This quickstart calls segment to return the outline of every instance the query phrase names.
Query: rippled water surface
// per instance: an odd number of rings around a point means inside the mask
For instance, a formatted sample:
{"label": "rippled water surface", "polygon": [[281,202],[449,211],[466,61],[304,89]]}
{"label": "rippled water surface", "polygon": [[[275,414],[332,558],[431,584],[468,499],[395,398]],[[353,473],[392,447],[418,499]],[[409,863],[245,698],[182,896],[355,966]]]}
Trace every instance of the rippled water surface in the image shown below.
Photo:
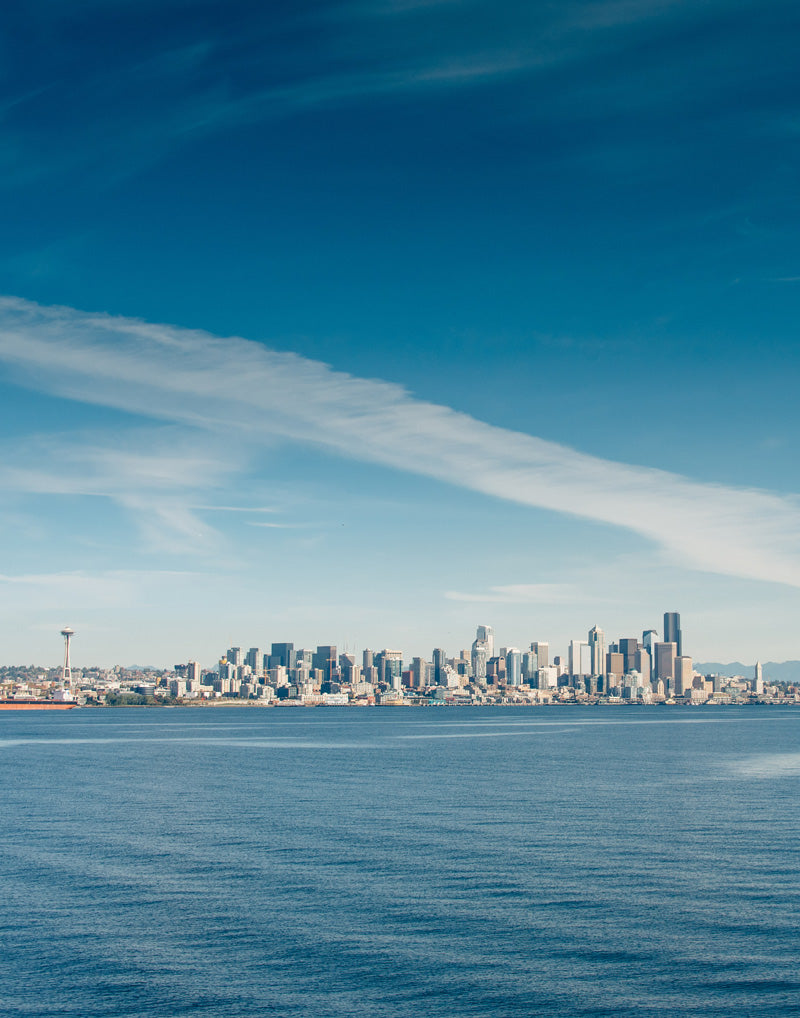
{"label": "rippled water surface", "polygon": [[800,855],[797,848],[800,708],[591,708],[269,709],[265,708],[84,709],[63,714],[0,713],[0,795],[2,799],[2,857],[0,864],[0,1010],[4,1016],[107,1018],[111,1016],[431,1016],[797,1016],[800,1009]]}

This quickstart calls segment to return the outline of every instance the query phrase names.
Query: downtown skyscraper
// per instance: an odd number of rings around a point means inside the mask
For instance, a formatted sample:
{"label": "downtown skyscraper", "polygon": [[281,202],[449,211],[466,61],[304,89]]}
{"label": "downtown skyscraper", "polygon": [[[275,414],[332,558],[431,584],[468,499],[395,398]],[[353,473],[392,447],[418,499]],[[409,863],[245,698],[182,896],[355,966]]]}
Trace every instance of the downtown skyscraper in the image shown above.
{"label": "downtown skyscraper", "polygon": [[668,612],[664,614],[664,622],[663,643],[674,643],[676,646],[676,655],[681,657],[683,652],[682,645],[682,635],[680,625],[680,614],[676,612]]}

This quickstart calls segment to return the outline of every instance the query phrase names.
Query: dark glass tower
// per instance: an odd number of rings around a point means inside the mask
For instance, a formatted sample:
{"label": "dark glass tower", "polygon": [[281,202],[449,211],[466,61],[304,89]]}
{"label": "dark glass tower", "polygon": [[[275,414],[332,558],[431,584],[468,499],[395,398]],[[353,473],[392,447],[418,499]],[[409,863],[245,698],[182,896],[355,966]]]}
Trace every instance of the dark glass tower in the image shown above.
{"label": "dark glass tower", "polygon": [[680,615],[676,612],[669,612],[664,614],[664,633],[663,642],[667,643],[671,642],[676,644],[677,652],[677,656],[682,656],[683,652],[682,645],[682,635],[680,625]]}
{"label": "dark glass tower", "polygon": [[444,672],[446,662],[445,651],[440,648],[435,648],[432,655],[433,675],[435,685],[441,685],[445,679]]}
{"label": "dark glass tower", "polygon": [[276,663],[290,670],[295,667],[295,660],[294,647],[293,643],[272,643],[271,648],[271,657],[278,659]]}

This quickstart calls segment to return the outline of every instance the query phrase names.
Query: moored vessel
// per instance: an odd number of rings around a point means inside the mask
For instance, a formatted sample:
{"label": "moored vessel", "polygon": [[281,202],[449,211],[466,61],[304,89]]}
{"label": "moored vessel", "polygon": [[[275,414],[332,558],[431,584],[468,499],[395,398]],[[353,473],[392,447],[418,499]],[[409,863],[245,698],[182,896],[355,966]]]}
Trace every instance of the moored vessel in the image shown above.
{"label": "moored vessel", "polygon": [[74,701],[38,700],[34,698],[24,698],[12,699],[0,699],[0,710],[69,710],[78,707],[78,703]]}

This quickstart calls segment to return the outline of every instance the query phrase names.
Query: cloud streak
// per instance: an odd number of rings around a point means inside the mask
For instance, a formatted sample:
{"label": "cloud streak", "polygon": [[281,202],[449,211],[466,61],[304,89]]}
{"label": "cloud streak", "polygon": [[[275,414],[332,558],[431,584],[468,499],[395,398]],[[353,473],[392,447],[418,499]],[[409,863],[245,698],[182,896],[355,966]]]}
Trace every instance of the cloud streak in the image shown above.
{"label": "cloud streak", "polygon": [[[6,129],[3,187],[36,183],[42,175],[97,170],[114,181],[149,166],[179,146],[226,130],[298,116],[308,111],[377,103],[396,95],[427,96],[438,91],[477,87],[606,59],[615,62],[668,28],[695,26],[726,6],[719,0],[690,4],[683,0],[621,0],[600,5],[579,0],[545,5],[515,5],[501,18],[493,4],[455,0],[381,4],[332,1],[322,5],[298,5],[283,12],[269,9],[240,18],[234,8],[209,33],[202,19],[165,18],[165,33],[141,30],[153,23],[153,11],[130,3],[98,5],[94,22],[117,37],[122,23],[131,27],[130,39],[149,39],[109,53],[75,38],[64,25],[72,10],[53,8],[33,14],[30,35],[36,39],[42,19],[62,44],[49,52],[55,62],[32,75],[38,54],[22,49],[6,73],[7,89],[19,88],[0,110]],[[39,137],[36,126],[43,113],[49,124],[56,113],[69,132],[55,153],[51,137]],[[555,95],[548,89],[547,100],[530,106],[551,108]],[[159,7],[160,14],[183,5],[168,2]],[[567,114],[562,104],[557,117],[561,123]],[[609,104],[603,102],[594,113],[600,116]],[[577,103],[582,116],[588,96]],[[648,89],[626,88],[634,96]]]}
{"label": "cloud streak", "polygon": [[[150,550],[173,553],[215,552],[224,544],[222,534],[197,514],[206,510],[234,510],[229,506],[197,505],[197,500],[242,471],[242,457],[204,436],[174,427],[136,428],[115,435],[112,441],[89,432],[64,433],[58,436],[36,435],[15,442],[5,451],[0,468],[0,490],[6,495],[61,496],[110,499],[129,513]],[[240,508],[234,511],[262,513],[269,510]]]}
{"label": "cloud streak", "polygon": [[[0,299],[0,359],[22,384],[61,396],[212,432],[250,449],[282,439],[321,447],[335,454],[425,476],[491,496],[628,529],[653,541],[673,560],[696,569],[800,586],[800,503],[795,497],[700,482],[651,467],[627,465],[584,454],[563,445],[491,425],[450,408],[418,400],[397,384],[354,377],[293,354],[277,352],[250,341],[62,308],[45,307],[14,298]],[[176,529],[191,532],[192,519],[174,521]],[[135,489],[125,497],[136,501]]]}
{"label": "cloud streak", "polygon": [[575,590],[570,585],[542,583],[538,584],[515,584],[490,587],[488,592],[483,594],[454,591],[446,592],[445,597],[450,600],[469,603],[492,604],[496,603],[505,604],[548,604],[564,602],[575,599]]}

